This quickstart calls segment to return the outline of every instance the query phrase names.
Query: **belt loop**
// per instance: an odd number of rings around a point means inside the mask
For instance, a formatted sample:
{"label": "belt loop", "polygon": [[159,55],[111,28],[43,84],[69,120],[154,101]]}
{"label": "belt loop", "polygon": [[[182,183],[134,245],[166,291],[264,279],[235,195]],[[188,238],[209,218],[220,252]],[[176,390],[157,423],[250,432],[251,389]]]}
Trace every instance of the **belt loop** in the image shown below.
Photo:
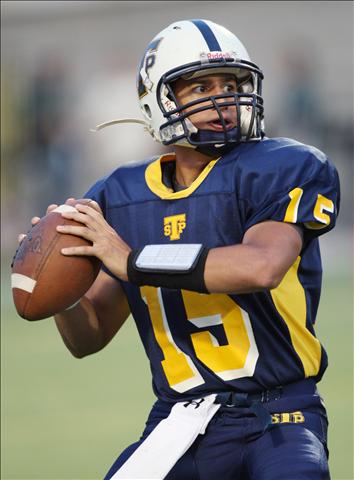
{"label": "belt loop", "polygon": [[233,403],[233,397],[232,392],[228,391],[230,392],[222,392],[217,395],[215,401],[215,403],[218,403],[224,406],[234,406]]}
{"label": "belt loop", "polygon": [[250,404],[249,398],[248,400],[249,395],[246,393],[233,392],[232,398],[233,402],[232,403],[236,406],[241,406],[239,407],[245,406],[249,406]]}
{"label": "belt loop", "polygon": [[225,392],[219,393],[216,397],[215,403],[219,403],[224,406],[229,407],[237,407],[250,406],[250,402],[248,393],[243,393],[237,392],[231,391],[233,392]]}
{"label": "belt loop", "polygon": [[275,396],[273,400],[279,400],[281,398],[283,391],[283,387],[281,386],[279,386],[275,388]]}
{"label": "belt loop", "polygon": [[270,394],[269,390],[266,390],[265,393],[265,402],[268,403],[269,401],[269,394]]}
{"label": "belt loop", "polygon": [[270,428],[271,428],[272,424],[272,419],[271,415],[266,409],[260,402],[253,402],[250,407],[250,410],[257,416],[261,423],[263,433]]}

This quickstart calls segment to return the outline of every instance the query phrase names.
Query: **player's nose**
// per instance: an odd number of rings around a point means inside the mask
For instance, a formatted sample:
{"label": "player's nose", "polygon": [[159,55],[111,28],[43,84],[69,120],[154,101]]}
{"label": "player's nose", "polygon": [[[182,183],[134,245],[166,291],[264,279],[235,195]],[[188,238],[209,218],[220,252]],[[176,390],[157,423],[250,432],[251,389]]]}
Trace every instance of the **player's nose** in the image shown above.
{"label": "player's nose", "polygon": [[218,84],[214,85],[213,91],[213,95],[218,95],[227,93],[225,91],[225,90],[224,86],[220,85],[216,85]]}
{"label": "player's nose", "polygon": [[224,98],[221,98],[217,99],[217,102],[220,107],[224,110],[229,108],[229,106],[227,105],[222,105],[223,103],[227,103],[231,101],[232,99],[232,94],[231,92],[227,92],[225,91],[225,87],[221,85],[220,86],[216,85],[213,90],[213,94],[214,96],[221,95],[229,95]]}
{"label": "player's nose", "polygon": [[[230,108],[230,104],[227,104],[227,102],[230,102],[231,98],[229,97],[225,97],[227,98],[221,98],[218,100],[218,104],[222,111],[225,111],[229,109]],[[225,93],[224,91],[223,93]]]}

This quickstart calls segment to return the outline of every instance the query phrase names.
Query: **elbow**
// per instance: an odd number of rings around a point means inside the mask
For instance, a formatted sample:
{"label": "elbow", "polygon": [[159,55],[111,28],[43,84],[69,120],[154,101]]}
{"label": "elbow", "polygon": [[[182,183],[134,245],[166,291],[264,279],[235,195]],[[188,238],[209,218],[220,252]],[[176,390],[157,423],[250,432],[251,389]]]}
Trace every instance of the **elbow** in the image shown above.
{"label": "elbow", "polygon": [[87,351],[82,351],[72,350],[71,348],[70,352],[74,358],[79,359],[81,359],[93,354],[97,352],[98,350]]}
{"label": "elbow", "polygon": [[74,346],[69,343],[67,339],[63,337],[64,343],[68,350],[74,358],[79,359],[83,358],[89,354],[89,353],[82,350],[80,350],[76,348],[74,348]]}
{"label": "elbow", "polygon": [[283,276],[276,272],[273,273],[269,272],[265,272],[267,273],[262,273],[258,278],[258,285],[261,290],[271,290],[277,288],[280,284],[282,280]]}
{"label": "elbow", "polygon": [[283,271],[278,265],[271,261],[271,259],[266,259],[262,264],[260,269],[255,269],[256,276],[255,281],[261,290],[271,290],[277,288],[280,284],[286,272]]}
{"label": "elbow", "polygon": [[89,353],[74,351],[75,350],[70,350],[70,352],[74,358],[79,359],[81,359],[89,355]]}
{"label": "elbow", "polygon": [[63,336],[63,340],[65,345],[74,358],[79,359],[81,359],[95,353],[103,348],[102,346],[84,345],[83,346],[73,345],[68,339]]}
{"label": "elbow", "polygon": [[103,347],[99,346],[101,347],[94,348],[78,349],[69,348],[70,353],[77,359],[81,359],[96,353],[102,349]]}

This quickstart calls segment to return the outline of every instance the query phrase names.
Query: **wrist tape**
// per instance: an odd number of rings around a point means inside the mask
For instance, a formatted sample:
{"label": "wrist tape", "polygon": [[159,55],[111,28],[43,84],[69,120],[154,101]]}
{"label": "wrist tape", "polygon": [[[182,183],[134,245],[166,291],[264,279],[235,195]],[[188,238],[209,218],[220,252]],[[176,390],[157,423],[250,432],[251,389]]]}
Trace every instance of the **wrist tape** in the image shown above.
{"label": "wrist tape", "polygon": [[132,251],[128,256],[127,273],[129,282],[141,286],[145,285],[175,289],[182,289],[204,293],[208,293],[204,280],[204,272],[207,255],[209,250],[201,244],[179,244],[171,245],[147,245],[141,249]]}

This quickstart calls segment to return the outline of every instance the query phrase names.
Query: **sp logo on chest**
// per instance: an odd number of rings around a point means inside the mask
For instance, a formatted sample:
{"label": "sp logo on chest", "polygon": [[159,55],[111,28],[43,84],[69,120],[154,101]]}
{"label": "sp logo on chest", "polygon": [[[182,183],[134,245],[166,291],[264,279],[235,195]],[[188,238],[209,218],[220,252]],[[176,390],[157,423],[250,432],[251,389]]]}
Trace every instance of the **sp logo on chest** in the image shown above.
{"label": "sp logo on chest", "polygon": [[171,216],[164,218],[164,235],[169,237],[171,241],[175,240],[179,240],[186,226],[186,214],[180,214]]}

